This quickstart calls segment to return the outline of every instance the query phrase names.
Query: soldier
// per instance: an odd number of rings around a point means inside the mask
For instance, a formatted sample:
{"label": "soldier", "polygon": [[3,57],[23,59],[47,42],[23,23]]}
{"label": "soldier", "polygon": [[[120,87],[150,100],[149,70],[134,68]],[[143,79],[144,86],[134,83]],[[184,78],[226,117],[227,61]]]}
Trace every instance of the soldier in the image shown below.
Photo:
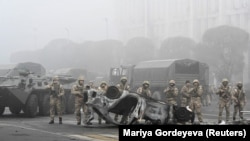
{"label": "soldier", "polygon": [[221,123],[222,119],[223,108],[224,109],[225,107],[226,113],[226,122],[230,121],[229,120],[230,112],[231,94],[231,88],[228,84],[228,79],[224,78],[222,81],[222,83],[220,87],[219,87],[217,92],[216,93],[218,96],[219,94],[219,108],[218,123]]}
{"label": "soldier", "polygon": [[166,96],[167,103],[170,105],[170,110],[169,108],[168,112],[170,116],[168,117],[172,120],[174,120],[174,106],[177,106],[177,102],[178,90],[175,86],[175,82],[174,80],[170,80],[169,82],[169,86],[168,87],[163,90],[165,91],[163,91]]}
{"label": "soldier", "polygon": [[238,82],[236,85],[236,89],[235,87],[233,91],[232,89],[232,98],[234,103],[234,107],[233,120],[237,119],[236,118],[236,115],[239,111],[239,116],[242,120],[243,118],[243,113],[240,111],[243,111],[244,106],[245,106],[247,101],[246,100],[245,91],[243,90],[243,86],[242,82]]}
{"label": "soldier", "polygon": [[194,80],[193,81],[193,87],[189,89],[189,90],[188,94],[189,93],[191,97],[190,105],[189,106],[191,110],[197,114],[199,122],[203,122],[202,112],[201,111],[201,107],[202,103],[201,102],[201,98],[203,93],[203,89],[198,80],[196,79]]}
{"label": "soldier", "polygon": [[90,107],[86,104],[88,103],[92,103],[92,102],[96,97],[97,91],[95,87],[93,86],[95,85],[87,85],[86,87],[86,91],[87,90],[85,95],[84,96],[84,100],[86,108],[86,115],[85,117],[87,118],[86,123],[87,125],[91,125],[92,124],[91,122],[94,118],[94,111],[92,107],[90,105]]}
{"label": "soldier", "polygon": [[206,89],[206,87],[203,87],[203,94],[201,98],[202,102],[202,105],[205,106],[209,106],[211,102],[210,100],[210,96],[208,95],[210,95],[209,90]]}
{"label": "soldier", "polygon": [[[117,84],[117,88],[118,88],[121,94],[125,91],[129,91],[130,89],[129,85],[127,83],[127,77],[121,77],[120,82],[120,84]],[[127,123],[128,119],[128,116],[124,116],[123,114],[121,121],[122,124]],[[117,121],[118,121],[118,114],[115,114],[114,120]]]}
{"label": "soldier", "polygon": [[210,96],[209,94],[210,98],[210,100],[213,100],[214,98],[214,96],[216,92],[216,88],[214,84],[212,84],[209,89]]}
{"label": "soldier", "polygon": [[57,113],[59,117],[59,124],[62,124],[62,97],[64,94],[64,90],[62,86],[59,82],[59,79],[56,75],[53,79],[53,80],[52,84],[46,86],[46,88],[50,90],[50,120],[49,124],[53,124],[54,123],[55,111],[55,107],[57,112]]}
{"label": "soldier", "polygon": [[188,80],[184,83],[186,84],[182,87],[181,91],[182,97],[181,106],[184,107],[189,106],[191,98],[190,94],[188,92],[190,88],[191,85],[189,80]]}
{"label": "soldier", "polygon": [[142,85],[142,86],[137,89],[137,93],[150,97],[152,96],[151,92],[149,88],[150,83],[148,82],[150,81],[144,81]]}
{"label": "soldier", "polygon": [[[106,93],[108,86],[106,82],[104,81],[102,81],[100,85],[100,87],[98,87],[99,94],[98,92],[99,95],[98,95],[102,100],[102,98]],[[98,123],[101,124],[102,123],[102,119],[99,115],[98,117]],[[106,123],[107,125],[107,122]]]}
{"label": "soldier", "polygon": [[82,76],[81,75],[78,79],[76,84],[74,85],[73,86],[71,90],[71,95],[72,93],[75,97],[75,112],[77,123],[77,125],[81,125],[81,108],[83,111],[85,116],[84,119],[83,123],[87,124],[87,109],[86,105],[84,101],[84,94],[82,93],[86,92],[86,88],[84,86],[84,77]]}

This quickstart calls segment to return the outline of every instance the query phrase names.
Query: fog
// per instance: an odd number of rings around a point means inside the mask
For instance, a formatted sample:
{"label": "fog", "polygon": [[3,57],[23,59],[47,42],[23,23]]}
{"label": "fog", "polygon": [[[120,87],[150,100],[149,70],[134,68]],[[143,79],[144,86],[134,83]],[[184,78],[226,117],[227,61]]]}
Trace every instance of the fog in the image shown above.
{"label": "fog", "polygon": [[172,59],[185,58],[198,60],[208,64],[210,68],[210,78],[214,83],[214,79],[219,81],[226,76],[230,80],[240,80],[245,82],[249,81],[249,57],[250,5],[248,0],[233,1],[223,0],[202,0],[198,1],[192,0],[188,1],[184,0],[138,0],[134,1],[128,0],[38,0],[34,1],[30,0],[1,0],[0,3],[0,64],[9,63],[16,63],[28,61],[40,63],[48,69],[73,68],[80,67],[92,72],[97,72],[101,75],[107,75],[110,67],[118,67],[124,64],[137,64],[138,62],[156,59]]}
{"label": "fog", "polygon": [[[43,48],[50,41],[59,38],[65,38],[80,43],[86,40],[102,40],[107,38],[107,24],[111,27],[115,27],[114,22],[114,12],[113,0],[34,0],[0,0],[0,46],[1,50],[0,55],[1,56],[0,63],[10,63],[10,55],[15,52],[26,50],[35,50]],[[110,28],[108,33],[110,37],[117,38],[117,34],[115,28]]]}

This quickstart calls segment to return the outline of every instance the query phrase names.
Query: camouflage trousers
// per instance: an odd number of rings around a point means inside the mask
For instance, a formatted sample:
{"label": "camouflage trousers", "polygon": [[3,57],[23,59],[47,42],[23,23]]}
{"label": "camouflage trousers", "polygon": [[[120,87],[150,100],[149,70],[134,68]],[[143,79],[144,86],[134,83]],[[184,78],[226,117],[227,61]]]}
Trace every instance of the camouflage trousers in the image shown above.
{"label": "camouflage trousers", "polygon": [[169,99],[167,99],[167,103],[169,104],[168,115],[168,120],[173,121],[175,120],[174,113],[174,106],[177,106],[177,104],[176,100],[175,100],[171,98]]}
{"label": "camouflage trousers", "polygon": [[220,123],[222,120],[222,114],[225,107],[226,113],[226,121],[230,120],[229,119],[230,113],[230,100],[226,100],[220,99],[219,104],[219,109],[218,122]]}
{"label": "camouflage trousers", "polygon": [[81,117],[82,113],[81,115],[81,108],[84,114],[84,118],[83,123],[86,123],[88,115],[88,111],[87,113],[88,110],[86,105],[84,101],[83,102],[83,98],[77,97],[75,97],[75,114],[77,122],[80,122],[81,124],[82,115]]}
{"label": "camouflage trousers", "polygon": [[50,96],[50,119],[53,120],[54,120],[55,114],[55,108],[59,117],[62,117],[62,101],[61,97],[58,97]]}
{"label": "camouflage trousers", "polygon": [[203,117],[201,111],[201,105],[202,107],[201,98],[199,97],[192,97],[190,103],[190,105],[189,106],[192,111],[197,114],[197,115],[199,122],[203,122]]}
{"label": "camouflage trousers", "polygon": [[240,102],[240,103],[234,105],[234,108],[233,119],[235,119],[238,112],[239,112],[239,116],[242,120],[243,118],[243,113],[240,111],[243,111],[244,106],[244,102]]}

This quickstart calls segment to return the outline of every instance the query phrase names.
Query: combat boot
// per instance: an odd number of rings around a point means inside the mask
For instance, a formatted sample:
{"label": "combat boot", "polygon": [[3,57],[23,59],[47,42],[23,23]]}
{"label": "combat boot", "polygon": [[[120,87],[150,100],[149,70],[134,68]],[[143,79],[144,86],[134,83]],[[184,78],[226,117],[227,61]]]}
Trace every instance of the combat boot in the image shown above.
{"label": "combat boot", "polygon": [[54,120],[50,120],[49,124],[54,124]]}
{"label": "combat boot", "polygon": [[59,117],[59,124],[62,124],[62,119],[63,118]]}

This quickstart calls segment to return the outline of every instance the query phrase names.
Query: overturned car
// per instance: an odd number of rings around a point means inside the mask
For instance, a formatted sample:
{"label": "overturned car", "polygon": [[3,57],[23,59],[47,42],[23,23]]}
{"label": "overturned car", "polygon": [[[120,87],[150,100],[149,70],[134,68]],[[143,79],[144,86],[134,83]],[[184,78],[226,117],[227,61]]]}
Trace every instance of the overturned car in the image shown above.
{"label": "overturned car", "polygon": [[[177,106],[173,107],[173,114],[169,112],[171,107],[166,102],[153,99],[149,97],[132,92],[125,91],[121,94],[116,86],[110,86],[107,90],[106,94],[101,96],[97,96],[100,94],[94,94],[90,97],[94,97],[90,100],[86,100],[89,108],[90,108],[105,120],[110,123],[117,125],[126,124],[126,125],[141,124],[156,124],[161,125],[168,124],[183,123],[191,121],[192,123],[194,120],[194,113],[187,108],[189,107],[179,107]],[[114,120],[110,113],[116,114],[129,117],[128,122],[118,122]],[[90,117],[90,121],[94,117]],[[138,121],[144,121],[143,123]]]}

